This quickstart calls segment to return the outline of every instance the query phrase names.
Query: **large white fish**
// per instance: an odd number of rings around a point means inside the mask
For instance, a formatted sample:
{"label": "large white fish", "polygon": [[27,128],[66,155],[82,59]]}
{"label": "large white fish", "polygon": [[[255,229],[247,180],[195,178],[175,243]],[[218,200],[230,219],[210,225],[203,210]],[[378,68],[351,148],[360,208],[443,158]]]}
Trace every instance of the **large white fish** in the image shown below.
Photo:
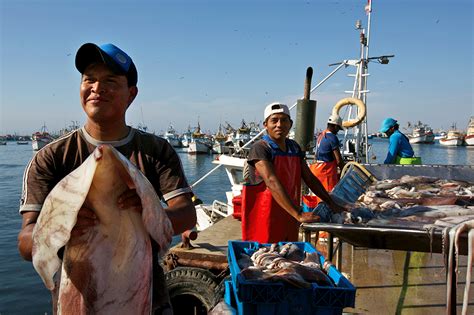
{"label": "large white fish", "polygon": [[[150,236],[160,245],[160,256],[168,250],[173,232],[171,223],[167,216],[153,187],[143,174],[126,158],[111,146],[105,145],[99,147],[85,160],[83,164],[60,181],[47,196],[33,232],[33,264],[49,290],[54,290],[57,285],[53,277],[61,267],[57,314],[151,314],[152,278],[152,254]],[[71,237],[71,231],[76,223],[78,211],[84,205],[94,211],[100,223],[79,237]],[[137,211],[118,209],[117,198],[128,189],[135,189],[141,200],[143,210],[141,216]],[[58,251],[65,246],[62,262],[58,257]]]}

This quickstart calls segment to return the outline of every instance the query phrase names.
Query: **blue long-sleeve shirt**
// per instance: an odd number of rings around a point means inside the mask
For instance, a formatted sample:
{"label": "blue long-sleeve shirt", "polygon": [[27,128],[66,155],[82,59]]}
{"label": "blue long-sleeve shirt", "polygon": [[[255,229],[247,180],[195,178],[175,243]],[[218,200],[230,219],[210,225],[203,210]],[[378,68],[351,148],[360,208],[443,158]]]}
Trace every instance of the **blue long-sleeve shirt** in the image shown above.
{"label": "blue long-sleeve shirt", "polygon": [[404,135],[398,130],[395,130],[393,134],[389,137],[389,147],[387,156],[383,164],[390,164],[394,163],[397,156],[404,157],[414,157],[414,152],[409,142],[408,138]]}

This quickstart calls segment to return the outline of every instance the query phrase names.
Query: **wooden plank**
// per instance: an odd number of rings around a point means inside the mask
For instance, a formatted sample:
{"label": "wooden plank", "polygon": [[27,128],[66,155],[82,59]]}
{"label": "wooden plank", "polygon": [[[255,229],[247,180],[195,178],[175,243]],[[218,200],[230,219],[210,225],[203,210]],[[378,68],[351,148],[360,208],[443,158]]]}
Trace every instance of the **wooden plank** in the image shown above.
{"label": "wooden plank", "polygon": [[228,216],[203,231],[199,232],[198,237],[195,241],[191,241],[193,248],[187,249],[180,248],[180,243],[170,249],[170,252],[177,255],[182,258],[200,260],[200,261],[223,262],[227,262],[227,249],[229,240],[241,240],[241,222],[235,219],[231,216]]}

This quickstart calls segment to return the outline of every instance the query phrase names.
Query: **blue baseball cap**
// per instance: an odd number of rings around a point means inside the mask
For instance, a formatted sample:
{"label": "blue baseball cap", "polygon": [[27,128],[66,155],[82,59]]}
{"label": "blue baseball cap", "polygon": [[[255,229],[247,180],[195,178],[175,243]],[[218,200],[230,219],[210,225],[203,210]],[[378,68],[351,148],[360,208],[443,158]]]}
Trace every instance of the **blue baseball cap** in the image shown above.
{"label": "blue baseball cap", "polygon": [[86,68],[93,63],[105,63],[114,73],[127,76],[129,86],[137,86],[138,77],[137,70],[131,58],[126,53],[116,46],[112,44],[104,44],[99,46],[92,43],[86,43],[80,47],[76,54],[75,63],[76,67],[81,74],[83,74]]}
{"label": "blue baseball cap", "polygon": [[392,118],[387,118],[383,120],[380,128],[380,132],[385,133],[392,127],[396,125],[398,121]]}

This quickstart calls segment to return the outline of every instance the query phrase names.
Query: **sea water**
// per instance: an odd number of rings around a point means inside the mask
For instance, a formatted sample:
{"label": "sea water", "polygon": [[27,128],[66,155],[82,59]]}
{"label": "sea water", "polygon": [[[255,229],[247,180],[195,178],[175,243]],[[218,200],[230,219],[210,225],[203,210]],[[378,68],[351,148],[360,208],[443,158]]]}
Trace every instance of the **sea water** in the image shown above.
{"label": "sea water", "polygon": [[[21,227],[21,217],[18,212],[23,173],[26,166],[34,154],[31,146],[19,145],[14,142],[10,142],[5,146],[0,146],[0,287],[0,314],[51,314],[51,301],[50,294],[43,284],[30,262],[24,261],[20,256],[17,249],[17,235]],[[474,147],[447,147],[436,144],[420,144],[412,146],[417,156],[421,156],[425,164],[474,165]],[[195,194],[206,203],[210,203],[215,199],[225,201],[225,191],[231,189],[223,167],[221,167],[194,188]],[[210,155],[188,155],[184,149],[176,149],[181,159],[189,184],[192,184],[216,166],[212,162],[216,156]],[[369,155],[371,163],[383,163],[388,145],[387,139],[370,139],[372,145]],[[174,241],[179,241],[178,236]]]}

